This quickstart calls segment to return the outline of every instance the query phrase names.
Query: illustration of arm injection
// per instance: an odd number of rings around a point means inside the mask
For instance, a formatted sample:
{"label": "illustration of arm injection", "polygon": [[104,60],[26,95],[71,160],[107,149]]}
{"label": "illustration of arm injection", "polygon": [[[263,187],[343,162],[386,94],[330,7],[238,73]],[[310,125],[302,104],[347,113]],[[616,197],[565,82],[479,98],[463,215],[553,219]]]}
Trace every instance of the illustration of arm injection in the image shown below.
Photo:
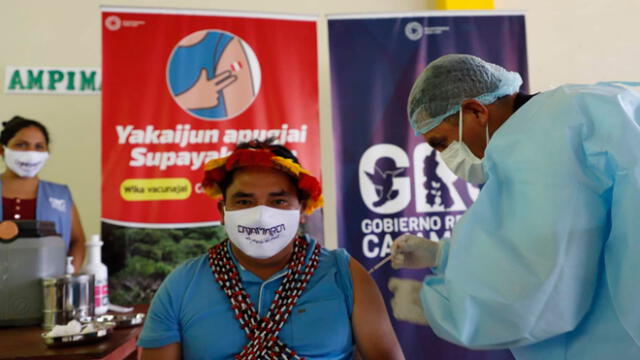
{"label": "illustration of arm injection", "polygon": [[234,72],[236,72],[240,71],[243,67],[243,66],[241,61],[235,61],[230,65],[230,69]]}
{"label": "illustration of arm injection", "polygon": [[229,70],[223,71],[220,75],[220,79],[216,81],[215,85],[220,85],[228,81],[228,85],[234,82],[237,78],[237,76],[233,74],[236,73],[241,70],[243,66],[241,61],[234,61],[234,62],[230,64],[229,68],[231,69]]}

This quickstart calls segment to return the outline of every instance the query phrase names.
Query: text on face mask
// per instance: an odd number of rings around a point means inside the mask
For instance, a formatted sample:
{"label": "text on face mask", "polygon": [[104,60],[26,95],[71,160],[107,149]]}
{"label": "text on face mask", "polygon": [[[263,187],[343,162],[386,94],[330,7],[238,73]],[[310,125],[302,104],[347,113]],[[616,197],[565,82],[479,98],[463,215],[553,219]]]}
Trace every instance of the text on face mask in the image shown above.
{"label": "text on face mask", "polygon": [[269,228],[259,227],[249,227],[238,225],[237,228],[238,233],[243,233],[249,235],[255,234],[260,235],[264,235],[268,234],[272,236],[276,235],[286,230],[285,224],[280,224]]}

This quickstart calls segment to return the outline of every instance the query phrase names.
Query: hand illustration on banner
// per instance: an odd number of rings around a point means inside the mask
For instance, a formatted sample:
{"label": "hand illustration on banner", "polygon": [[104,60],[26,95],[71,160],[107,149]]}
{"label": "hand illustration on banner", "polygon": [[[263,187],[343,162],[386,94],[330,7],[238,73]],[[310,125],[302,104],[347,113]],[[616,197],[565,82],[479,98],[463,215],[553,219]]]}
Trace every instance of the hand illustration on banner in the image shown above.
{"label": "hand illustration on banner", "polygon": [[259,64],[254,52],[248,44],[238,37],[226,32],[215,30],[200,30],[183,38],[174,49],[168,64],[167,74],[170,91],[178,105],[193,116],[207,120],[225,120],[240,114],[251,105],[259,90],[261,77]]}
{"label": "hand illustration on banner", "polygon": [[200,76],[195,84],[189,89],[176,97],[176,100],[182,107],[190,110],[212,108],[218,106],[219,102],[218,99],[220,95],[211,96],[211,94],[218,94],[228,86],[232,84],[237,80],[237,76],[231,75],[231,71],[225,71],[209,80],[206,69],[202,69]]}

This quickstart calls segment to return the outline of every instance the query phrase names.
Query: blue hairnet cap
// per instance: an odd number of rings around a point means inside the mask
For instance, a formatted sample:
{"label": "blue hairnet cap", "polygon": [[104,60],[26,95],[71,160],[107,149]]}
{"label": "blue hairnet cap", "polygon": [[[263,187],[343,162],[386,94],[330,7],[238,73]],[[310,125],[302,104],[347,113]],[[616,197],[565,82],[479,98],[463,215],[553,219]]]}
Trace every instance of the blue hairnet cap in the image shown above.
{"label": "blue hairnet cap", "polygon": [[501,97],[516,93],[522,84],[522,79],[518,73],[509,71],[497,65],[489,63],[475,56],[463,54],[450,54],[439,58],[429,64],[415,82],[410,93],[408,103],[408,114],[410,123],[417,135],[425,133],[437,126],[447,117],[459,111],[461,103],[468,99],[475,99],[486,106]]}

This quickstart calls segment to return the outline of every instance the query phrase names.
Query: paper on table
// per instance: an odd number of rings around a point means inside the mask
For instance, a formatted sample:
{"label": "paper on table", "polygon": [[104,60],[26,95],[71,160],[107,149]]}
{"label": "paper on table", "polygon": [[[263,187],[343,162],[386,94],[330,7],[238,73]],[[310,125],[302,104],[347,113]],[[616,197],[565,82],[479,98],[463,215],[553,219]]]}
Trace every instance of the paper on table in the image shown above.
{"label": "paper on table", "polygon": [[83,328],[82,324],[75,320],[71,320],[65,325],[56,325],[45,335],[48,337],[56,337],[74,335],[82,333]]}
{"label": "paper on table", "polygon": [[125,313],[132,312],[134,308],[132,307],[125,307],[117,305],[110,303],[108,306],[108,310],[121,313]]}

